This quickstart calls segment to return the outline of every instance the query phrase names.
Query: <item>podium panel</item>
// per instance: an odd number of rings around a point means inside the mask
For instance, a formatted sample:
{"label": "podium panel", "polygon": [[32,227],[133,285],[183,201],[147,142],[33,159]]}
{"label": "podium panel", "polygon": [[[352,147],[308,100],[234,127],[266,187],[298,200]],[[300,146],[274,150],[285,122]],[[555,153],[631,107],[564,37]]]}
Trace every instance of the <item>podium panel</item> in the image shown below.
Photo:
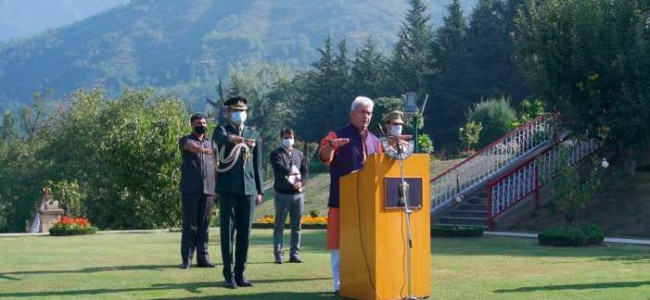
{"label": "podium panel", "polygon": [[[406,215],[403,207],[387,207],[386,203],[397,203],[395,199],[387,199],[387,182],[400,177],[399,161],[394,160],[383,154],[373,154],[368,156],[363,169],[358,172],[347,175],[340,179],[340,246],[341,296],[356,299],[401,299],[408,296],[408,244]],[[402,162],[404,177],[421,183],[412,185],[408,194],[411,199],[414,193],[420,194],[421,208],[414,207],[411,216],[412,247],[411,252],[412,282],[412,296],[425,297],[430,296],[430,213],[429,156],[425,154],[414,154]]]}

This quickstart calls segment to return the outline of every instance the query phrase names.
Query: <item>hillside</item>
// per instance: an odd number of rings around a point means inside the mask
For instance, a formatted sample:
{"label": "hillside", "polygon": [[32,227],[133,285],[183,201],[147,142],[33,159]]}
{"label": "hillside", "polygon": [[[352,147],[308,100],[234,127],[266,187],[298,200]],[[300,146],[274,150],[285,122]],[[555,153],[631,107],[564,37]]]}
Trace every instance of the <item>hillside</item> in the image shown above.
{"label": "hillside", "polygon": [[128,3],[129,0],[32,0],[28,1],[0,0],[0,42],[21,38],[28,38],[37,33],[42,32],[78,21],[116,6]]}
{"label": "hillside", "polygon": [[[0,45],[0,106],[14,106],[18,103],[28,103],[34,91],[53,91],[56,98],[68,95],[77,88],[103,85],[109,91],[118,90],[126,85],[134,87],[151,86],[184,89],[184,95],[195,95],[201,97],[211,92],[218,77],[224,75],[229,65],[254,61],[282,62],[303,69],[314,61],[319,47],[328,35],[336,41],[346,37],[349,49],[353,49],[368,36],[372,36],[380,49],[390,50],[403,17],[408,8],[408,0],[321,1],[315,0],[226,0],[220,1],[134,0],[126,4],[64,27],[51,30],[34,38]],[[429,10],[435,24],[439,24],[445,9],[445,1],[429,0]],[[461,1],[467,13],[476,0]]]}
{"label": "hillside", "polygon": [[[640,163],[641,167],[635,176],[631,177],[623,174],[622,162],[614,161],[604,176],[601,187],[595,199],[589,203],[582,213],[578,214],[576,222],[581,223],[588,223],[597,225],[602,228],[607,237],[641,237],[650,238],[650,156],[646,150],[646,158]],[[539,232],[549,226],[556,224],[563,224],[563,216],[553,212],[549,207],[543,207],[535,212],[529,219],[513,226],[508,230],[530,232]]]}

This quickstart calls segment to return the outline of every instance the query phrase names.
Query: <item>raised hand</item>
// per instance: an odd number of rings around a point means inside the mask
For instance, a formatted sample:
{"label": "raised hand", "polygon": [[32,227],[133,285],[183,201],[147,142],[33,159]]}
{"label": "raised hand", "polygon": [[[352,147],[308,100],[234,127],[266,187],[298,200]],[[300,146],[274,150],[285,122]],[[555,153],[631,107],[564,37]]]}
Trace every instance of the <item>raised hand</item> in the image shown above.
{"label": "raised hand", "polygon": [[329,145],[332,147],[337,147],[345,145],[349,143],[350,141],[350,139],[346,138],[334,138],[329,140]]}

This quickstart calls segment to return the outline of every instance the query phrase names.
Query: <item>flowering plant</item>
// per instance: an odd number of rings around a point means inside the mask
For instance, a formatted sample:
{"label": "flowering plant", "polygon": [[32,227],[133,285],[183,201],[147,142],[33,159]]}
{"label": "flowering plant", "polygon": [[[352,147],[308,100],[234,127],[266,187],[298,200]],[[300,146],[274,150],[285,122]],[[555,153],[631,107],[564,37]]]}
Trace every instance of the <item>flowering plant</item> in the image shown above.
{"label": "flowering plant", "polygon": [[50,235],[56,236],[67,235],[72,235],[93,234],[97,232],[97,228],[91,226],[90,222],[85,218],[73,218],[69,216],[63,216],[60,220],[56,222],[50,230]]}
{"label": "flowering plant", "polygon": [[[301,222],[303,229],[319,229],[324,228],[327,224],[327,217],[320,216],[312,214],[307,215],[302,217]],[[257,219],[253,225],[253,227],[258,228],[273,228],[275,222],[275,218],[272,214],[268,214],[263,217]],[[285,223],[285,228],[288,228],[289,224]]]}
{"label": "flowering plant", "polygon": [[[314,216],[310,214],[311,215],[303,216],[301,222],[303,224],[323,224],[323,225],[327,224],[327,217],[318,216]],[[275,223],[275,219],[273,215],[268,214],[263,217],[256,220],[255,223],[260,224],[273,224]]]}

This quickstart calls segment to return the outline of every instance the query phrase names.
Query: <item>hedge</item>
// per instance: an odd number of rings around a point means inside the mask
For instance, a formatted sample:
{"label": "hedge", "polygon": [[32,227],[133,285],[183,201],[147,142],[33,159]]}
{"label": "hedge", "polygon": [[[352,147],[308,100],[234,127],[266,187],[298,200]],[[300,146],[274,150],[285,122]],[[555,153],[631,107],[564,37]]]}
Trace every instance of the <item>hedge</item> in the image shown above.
{"label": "hedge", "polygon": [[431,237],[457,237],[461,238],[468,237],[482,237],[484,232],[485,228],[481,226],[460,226],[438,225],[432,225],[430,232]]}
{"label": "hedge", "polygon": [[54,227],[49,229],[49,234],[52,236],[61,236],[80,235],[93,234],[97,232],[98,231],[97,227],[93,227],[92,226],[88,227],[84,227],[70,228],[66,229],[59,227]]}
{"label": "hedge", "polygon": [[582,226],[568,226],[552,227],[545,230],[542,233],[538,234],[538,241],[540,245],[559,247],[580,247],[596,245],[601,245],[604,239],[604,236],[601,229],[594,225],[586,225]]}

